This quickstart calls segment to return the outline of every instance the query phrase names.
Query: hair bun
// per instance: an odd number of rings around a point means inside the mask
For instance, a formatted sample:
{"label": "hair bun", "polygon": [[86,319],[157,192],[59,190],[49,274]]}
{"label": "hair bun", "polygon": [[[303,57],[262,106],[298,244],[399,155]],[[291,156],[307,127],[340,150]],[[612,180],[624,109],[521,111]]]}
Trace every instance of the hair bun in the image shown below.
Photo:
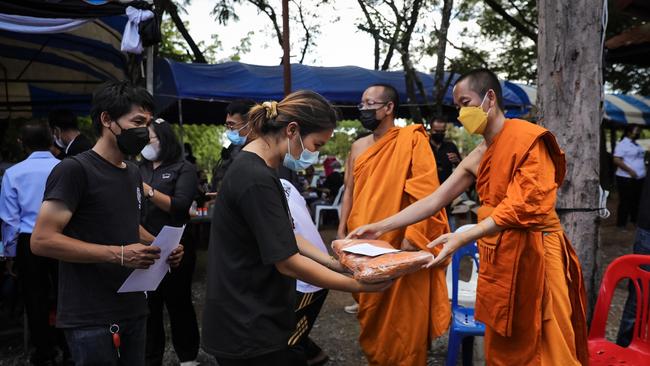
{"label": "hair bun", "polygon": [[268,119],[272,119],[278,116],[278,113],[277,108],[278,102],[274,101],[268,101],[261,104],[265,108],[266,112],[266,118]]}

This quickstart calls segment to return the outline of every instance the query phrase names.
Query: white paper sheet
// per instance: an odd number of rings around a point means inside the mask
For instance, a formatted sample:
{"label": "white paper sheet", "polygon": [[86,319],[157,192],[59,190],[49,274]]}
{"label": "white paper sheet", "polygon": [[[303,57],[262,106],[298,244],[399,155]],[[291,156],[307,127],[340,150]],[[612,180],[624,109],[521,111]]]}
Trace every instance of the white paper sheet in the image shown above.
{"label": "white paper sheet", "polygon": [[367,243],[363,243],[351,246],[350,246],[343,249],[343,251],[351,253],[374,257],[385,254],[390,253],[400,252],[400,250],[380,247]]}
{"label": "white paper sheet", "polygon": [[125,281],[117,293],[152,291],[156,290],[165,275],[169,270],[169,266],[167,259],[171,253],[179,244],[185,226],[179,227],[164,226],[152,244],[160,248],[160,258],[153,263],[148,269],[135,269]]}

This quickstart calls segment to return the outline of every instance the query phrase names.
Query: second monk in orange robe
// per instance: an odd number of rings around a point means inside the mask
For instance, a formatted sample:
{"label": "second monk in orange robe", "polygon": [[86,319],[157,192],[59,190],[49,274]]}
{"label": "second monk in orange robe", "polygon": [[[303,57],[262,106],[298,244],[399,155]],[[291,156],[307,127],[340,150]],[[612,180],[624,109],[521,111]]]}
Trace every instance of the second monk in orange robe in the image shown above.
{"label": "second monk in orange robe", "polygon": [[[383,106],[374,110],[374,114],[380,123],[374,130],[372,135],[362,138],[353,145],[346,171],[346,199],[351,199],[351,206],[343,210],[344,226],[351,230],[363,224],[393,215],[412,203],[434,192],[439,186],[435,160],[424,129],[420,124],[397,129],[394,125],[394,111],[397,107],[395,91],[388,87],[379,85],[367,89],[363,97],[362,104]],[[432,339],[441,335],[447,330],[450,319],[450,307],[447,295],[444,268],[437,267],[419,271],[395,280],[394,285],[382,294],[360,293],[357,298],[359,305],[358,318],[361,326],[360,343],[370,365],[395,366],[426,366],[427,351]],[[413,250],[428,250],[435,254],[440,249],[429,249],[425,246],[433,239],[449,231],[445,212],[439,212],[423,221],[401,230],[397,230],[380,237],[398,249],[406,247]]]}

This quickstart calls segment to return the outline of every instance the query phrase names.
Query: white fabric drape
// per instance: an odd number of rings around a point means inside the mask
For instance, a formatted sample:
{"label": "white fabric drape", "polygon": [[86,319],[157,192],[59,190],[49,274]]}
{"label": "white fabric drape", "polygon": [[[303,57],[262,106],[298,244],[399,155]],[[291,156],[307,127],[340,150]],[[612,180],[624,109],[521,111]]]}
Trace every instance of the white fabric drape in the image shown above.
{"label": "white fabric drape", "polygon": [[123,35],[121,47],[121,51],[137,54],[141,54],[143,50],[142,44],[139,33],[139,27],[140,22],[150,19],[155,15],[151,10],[140,10],[130,6],[126,8],[126,14],[129,20],[126,25]]}

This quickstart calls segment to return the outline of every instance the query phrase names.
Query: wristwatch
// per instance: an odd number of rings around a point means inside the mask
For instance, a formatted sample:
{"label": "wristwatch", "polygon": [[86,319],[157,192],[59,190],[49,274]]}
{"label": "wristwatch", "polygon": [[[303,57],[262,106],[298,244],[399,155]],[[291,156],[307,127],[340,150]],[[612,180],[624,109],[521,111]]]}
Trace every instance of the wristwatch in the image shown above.
{"label": "wristwatch", "polygon": [[148,199],[151,199],[154,195],[154,190],[151,186],[148,191],[147,193],[146,191],[146,195]]}

